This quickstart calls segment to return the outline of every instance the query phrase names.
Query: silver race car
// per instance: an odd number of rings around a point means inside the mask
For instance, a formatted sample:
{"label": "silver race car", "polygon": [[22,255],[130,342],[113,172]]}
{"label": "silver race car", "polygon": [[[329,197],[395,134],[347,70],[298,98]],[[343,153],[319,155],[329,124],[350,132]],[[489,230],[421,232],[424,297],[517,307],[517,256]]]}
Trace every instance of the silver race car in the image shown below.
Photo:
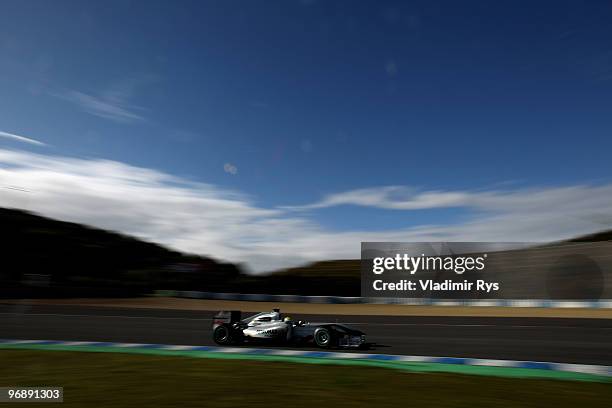
{"label": "silver race car", "polygon": [[365,346],[365,333],[338,323],[313,323],[302,321],[295,321],[287,316],[283,318],[278,308],[270,312],[263,312],[241,319],[241,311],[218,312],[213,318],[212,326],[213,334],[213,340],[220,345],[233,345],[247,343],[264,343],[297,345],[306,344],[313,344],[321,348],[342,347],[356,348]]}

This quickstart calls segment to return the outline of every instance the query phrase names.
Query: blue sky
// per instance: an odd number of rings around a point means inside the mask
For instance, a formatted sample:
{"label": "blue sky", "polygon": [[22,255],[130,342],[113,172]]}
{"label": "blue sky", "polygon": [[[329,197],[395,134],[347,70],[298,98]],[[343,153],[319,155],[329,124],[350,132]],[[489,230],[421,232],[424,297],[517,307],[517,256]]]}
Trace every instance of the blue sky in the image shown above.
{"label": "blue sky", "polygon": [[[530,194],[566,188],[607,188],[612,181],[609,153],[612,149],[612,4],[604,1],[481,2],[297,1],[91,1],[2,1],[0,16],[0,132],[40,141],[43,146],[0,135],[0,148],[62,160],[100,161],[107,160],[214,187],[218,194],[237,194],[253,208],[283,212],[279,217],[285,221],[300,220],[327,234],[355,233],[357,249],[360,233],[466,225],[485,215],[501,213],[469,198],[487,195]],[[608,207],[593,204],[598,221],[573,226],[544,236],[553,237],[609,227]],[[432,202],[408,208],[388,203],[419,200],[419,194],[437,193]],[[60,217],[41,202],[30,209]],[[464,194],[462,199],[445,203],[443,194]],[[6,174],[5,185],[15,185],[16,175]],[[102,217],[83,220],[106,227]],[[326,201],[340,194],[348,194],[351,199]]]}

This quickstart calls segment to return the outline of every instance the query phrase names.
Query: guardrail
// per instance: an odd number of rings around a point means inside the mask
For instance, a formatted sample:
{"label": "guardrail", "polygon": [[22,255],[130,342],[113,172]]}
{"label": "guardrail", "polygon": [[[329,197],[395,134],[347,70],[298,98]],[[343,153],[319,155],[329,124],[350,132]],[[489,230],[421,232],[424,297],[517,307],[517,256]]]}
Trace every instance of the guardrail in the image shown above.
{"label": "guardrail", "polygon": [[213,292],[191,291],[157,290],[155,296],[164,296],[197,299],[228,300],[241,301],[296,303],[341,304],[389,304],[423,306],[464,306],[487,307],[515,307],[548,308],[612,308],[612,299],[592,300],[557,300],[535,299],[481,299],[477,300],[461,299],[402,298],[377,298],[355,297],[325,296],[282,295],[260,294],[218,293]]}

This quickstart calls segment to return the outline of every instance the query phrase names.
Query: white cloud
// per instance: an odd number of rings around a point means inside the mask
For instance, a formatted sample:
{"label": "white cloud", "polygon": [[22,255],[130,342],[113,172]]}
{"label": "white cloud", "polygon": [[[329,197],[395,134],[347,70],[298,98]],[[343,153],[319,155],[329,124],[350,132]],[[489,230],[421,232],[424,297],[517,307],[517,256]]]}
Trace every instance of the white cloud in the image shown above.
{"label": "white cloud", "polygon": [[434,191],[418,193],[414,189],[410,189],[402,186],[385,186],[379,187],[353,190],[332,194],[325,197],[320,201],[315,203],[301,206],[284,207],[288,209],[303,210],[332,207],[342,205],[353,205],[388,209],[409,210],[457,206],[467,204],[468,194],[461,192],[444,192]]}
{"label": "white cloud", "polygon": [[87,94],[79,91],[72,90],[57,96],[77,105],[86,112],[99,117],[112,120],[116,122],[126,123],[145,120],[142,116],[134,112],[130,106],[125,104],[125,102],[116,100],[112,100]]}
{"label": "white cloud", "polygon": [[223,169],[224,167],[224,172],[228,173],[229,174],[236,175],[238,172],[238,168],[234,165],[230,163],[225,163]]}
{"label": "white cloud", "polygon": [[25,143],[42,146],[45,146],[45,143],[42,142],[31,138],[6,132],[0,131],[0,137],[3,137],[12,140]]}
{"label": "white cloud", "polygon": [[[55,218],[82,223],[134,235],[182,250],[236,262],[245,262],[253,271],[264,271],[322,259],[359,258],[360,241],[544,241],[566,238],[612,227],[612,185],[589,186],[581,185],[558,188],[520,189],[479,192],[445,191],[419,192],[401,187],[386,187],[356,190],[328,196],[318,203],[300,208],[317,208],[348,204],[403,210],[398,213],[398,227],[380,231],[334,231],[325,228],[315,221],[312,214],[280,208],[267,209],[256,206],[248,196],[211,185],[193,182],[151,169],[141,168],[114,161],[97,159],[93,160],[41,155],[0,149],[0,207],[21,208]],[[451,206],[466,208],[475,213],[471,219],[452,225],[424,225],[408,228],[401,227],[401,219],[406,216],[419,217],[413,210]]]}
{"label": "white cloud", "polygon": [[470,191],[421,191],[401,186],[387,186],[352,190],[328,195],[318,202],[299,206],[288,206],[282,207],[288,210],[301,211],[347,205],[359,206],[393,210],[422,210],[440,208],[470,208],[484,212],[515,213],[549,211],[547,210],[559,211],[563,209],[579,210],[591,202],[595,202],[601,209],[612,208],[606,201],[612,192],[612,185],[596,186],[578,185],[553,188],[536,188],[508,190]]}
{"label": "white cloud", "polygon": [[139,87],[155,80],[155,76],[145,75],[146,76],[130,78],[116,82],[99,94],[92,94],[74,90],[66,90],[54,93],[52,95],[75,104],[81,109],[86,112],[93,115],[120,123],[130,123],[147,120],[142,115],[144,108],[130,103],[130,99],[134,96],[135,90]]}

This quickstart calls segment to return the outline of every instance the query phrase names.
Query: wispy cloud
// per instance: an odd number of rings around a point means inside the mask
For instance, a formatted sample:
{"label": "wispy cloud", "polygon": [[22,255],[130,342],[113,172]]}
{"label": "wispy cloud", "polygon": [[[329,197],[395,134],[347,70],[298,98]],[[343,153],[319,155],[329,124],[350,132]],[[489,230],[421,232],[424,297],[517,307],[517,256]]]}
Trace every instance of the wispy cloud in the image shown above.
{"label": "wispy cloud", "polygon": [[61,92],[52,93],[53,95],[74,104],[84,111],[93,115],[120,123],[130,123],[147,120],[143,115],[145,108],[135,105],[131,101],[137,88],[153,80],[154,76],[145,76],[140,78],[132,78],[113,83],[109,88],[97,94],[83,92],[76,90],[65,90]]}
{"label": "wispy cloud", "polygon": [[343,205],[351,205],[386,209],[407,210],[427,209],[445,207],[463,206],[468,205],[472,197],[470,193],[462,192],[449,192],[437,191],[419,192],[414,189],[408,188],[404,186],[385,186],[381,187],[359,189],[331,194],[317,202],[305,205],[297,206],[288,206],[283,208],[294,210],[306,210],[331,207]]}
{"label": "wispy cloud", "polygon": [[[450,225],[434,224],[403,228],[399,214],[397,228],[365,230],[355,229],[340,231],[327,228],[317,221],[314,213],[278,208],[264,208],[257,206],[249,196],[208,184],[196,183],[155,170],[102,159],[80,159],[0,149],[0,202],[0,206],[22,208],[63,220],[79,222],[138,236],[182,250],[247,264],[254,271],[265,271],[322,259],[359,258],[360,241],[487,241],[496,242],[557,240],[612,227],[612,184],[595,186],[577,185],[555,188],[514,189],[476,192],[462,191],[436,191],[422,192],[399,186],[364,189],[329,195],[320,202],[300,208],[317,208],[348,204],[407,211],[454,206],[469,208],[474,217]],[[20,188],[1,188],[7,185]]]}
{"label": "wispy cloud", "polygon": [[144,117],[137,113],[134,107],[127,105],[124,101],[95,96],[78,91],[72,90],[57,96],[65,100],[74,103],[86,112],[99,117],[122,123],[130,123],[144,120]]}
{"label": "wispy cloud", "polygon": [[309,204],[298,206],[286,206],[281,208],[296,211],[300,211],[348,205],[393,210],[423,210],[441,208],[469,208],[477,211],[505,213],[537,212],[558,211],[563,208],[575,210],[582,208],[590,202],[595,203],[600,208],[606,210],[612,210],[612,204],[605,201],[612,193],[612,186],[608,185],[600,186],[575,185],[553,188],[531,188],[479,191],[422,191],[402,186],[388,186],[351,190],[328,195],[319,201]]}
{"label": "wispy cloud", "polygon": [[35,145],[44,146],[46,144],[38,140],[23,136],[6,132],[0,131],[0,137],[1,137],[16,141]]}

